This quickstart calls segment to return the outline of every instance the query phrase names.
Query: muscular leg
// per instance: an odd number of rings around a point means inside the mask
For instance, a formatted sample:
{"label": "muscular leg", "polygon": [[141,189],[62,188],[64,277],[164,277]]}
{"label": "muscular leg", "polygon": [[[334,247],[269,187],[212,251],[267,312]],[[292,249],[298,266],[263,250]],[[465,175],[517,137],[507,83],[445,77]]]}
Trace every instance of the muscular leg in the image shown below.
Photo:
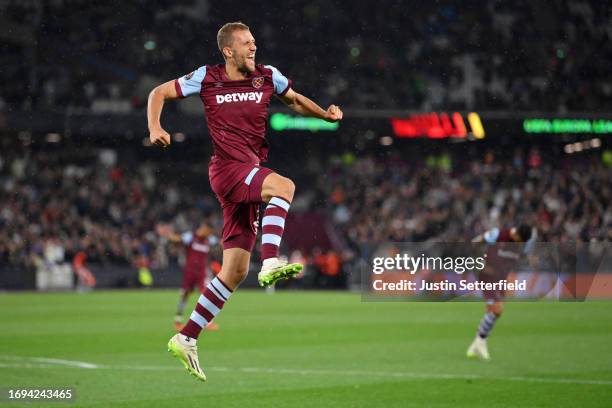
{"label": "muscular leg", "polygon": [[203,294],[199,297],[198,302],[185,327],[181,330],[181,334],[187,338],[197,339],[202,329],[213,320],[215,316],[219,313],[232,293],[244,279],[247,275],[250,256],[249,252],[240,248],[231,248],[223,251],[223,261],[220,273],[207,286]]}
{"label": "muscular leg", "polygon": [[228,286],[230,290],[234,291],[247,276],[250,258],[250,252],[240,248],[232,248],[223,251],[223,258],[221,271],[219,272],[218,277],[222,281]]}
{"label": "muscular leg", "polygon": [[[217,196],[223,209],[224,226],[223,231],[223,243],[224,247],[222,268],[218,275],[207,285],[187,323],[180,333],[172,337],[168,344],[168,350],[174,354],[192,374],[201,380],[206,380],[206,376],[199,365],[196,340],[203,328],[215,318],[231,295],[244,279],[248,272],[250,252],[255,244],[257,215],[261,201],[268,202],[270,206],[283,211],[285,216],[293,197],[294,187],[292,181],[277,175],[271,175],[271,170],[246,164],[227,164],[223,165],[211,166],[209,170],[211,185]],[[278,236],[278,227],[281,222],[284,228],[284,217],[279,214],[270,214],[269,220],[276,228],[275,232]],[[275,240],[280,244],[280,235]]]}
{"label": "muscular leg", "polygon": [[291,203],[293,199],[295,190],[295,185],[292,180],[275,173],[271,173],[265,177],[262,186],[261,197],[263,202],[267,203],[274,197],[278,197],[283,199],[289,203]]}

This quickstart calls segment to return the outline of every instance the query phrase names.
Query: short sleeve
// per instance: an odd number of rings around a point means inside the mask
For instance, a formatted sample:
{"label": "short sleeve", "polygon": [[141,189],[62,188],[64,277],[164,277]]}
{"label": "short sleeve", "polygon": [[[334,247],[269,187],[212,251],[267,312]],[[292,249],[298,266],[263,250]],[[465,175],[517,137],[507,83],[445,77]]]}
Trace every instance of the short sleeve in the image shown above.
{"label": "short sleeve", "polygon": [[206,74],[206,66],[202,66],[194,71],[175,80],[175,87],[177,94],[181,97],[186,97],[195,94],[199,94],[201,90],[203,80]]}
{"label": "short sleeve", "polygon": [[192,242],[193,238],[193,233],[188,231],[188,232],[183,233],[181,236],[181,241],[182,241],[184,245],[188,245]]}
{"label": "short sleeve", "polygon": [[288,90],[293,82],[286,77],[276,68],[270,65],[266,65],[265,67],[272,70],[272,78],[274,86],[274,90],[277,95],[284,95]]}
{"label": "short sleeve", "polygon": [[500,232],[499,228],[492,228],[492,229],[484,233],[484,240],[489,244],[494,244],[496,243],[499,236]]}

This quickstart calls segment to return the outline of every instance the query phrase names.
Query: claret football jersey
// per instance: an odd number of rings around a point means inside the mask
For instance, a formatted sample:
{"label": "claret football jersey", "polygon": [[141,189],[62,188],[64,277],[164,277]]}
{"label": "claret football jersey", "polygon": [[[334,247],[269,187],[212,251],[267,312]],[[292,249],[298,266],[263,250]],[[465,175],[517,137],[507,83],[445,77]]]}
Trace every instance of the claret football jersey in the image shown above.
{"label": "claret football jersey", "polygon": [[273,95],[285,95],[292,83],[273,66],[257,64],[254,72],[248,74],[247,78],[242,80],[230,80],[227,76],[224,63],[217,65],[205,65],[190,73],[175,80],[175,87],[180,98],[198,94],[203,103],[207,124],[213,143],[214,151],[213,160],[231,160],[257,164],[266,161],[269,149],[265,136],[268,120],[268,106]]}

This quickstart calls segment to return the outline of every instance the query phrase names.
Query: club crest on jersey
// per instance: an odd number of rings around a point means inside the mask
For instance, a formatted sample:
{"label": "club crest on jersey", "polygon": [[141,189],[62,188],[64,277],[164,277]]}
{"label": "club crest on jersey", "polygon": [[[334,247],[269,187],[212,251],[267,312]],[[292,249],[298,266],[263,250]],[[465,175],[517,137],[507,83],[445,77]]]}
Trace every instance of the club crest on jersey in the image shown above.
{"label": "club crest on jersey", "polygon": [[253,78],[252,83],[253,87],[257,89],[261,87],[264,83],[264,77],[255,77],[257,78]]}

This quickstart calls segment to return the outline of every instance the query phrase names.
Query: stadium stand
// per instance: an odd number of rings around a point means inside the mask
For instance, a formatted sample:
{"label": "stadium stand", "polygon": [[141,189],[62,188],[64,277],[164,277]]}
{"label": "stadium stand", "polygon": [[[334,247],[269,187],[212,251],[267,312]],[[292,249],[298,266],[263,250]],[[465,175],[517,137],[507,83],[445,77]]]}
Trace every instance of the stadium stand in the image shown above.
{"label": "stadium stand", "polygon": [[[275,4],[273,12],[260,19],[261,4],[239,4],[258,41],[260,59],[278,67],[295,80],[295,86],[326,104],[335,101],[351,101],[351,108],[405,108],[430,110],[449,109],[512,109],[559,112],[570,111],[605,111],[612,107],[612,83],[607,62],[612,58],[612,33],[609,27],[610,10],[606,2],[558,0],[545,2],[515,1],[511,4],[489,2],[480,7],[466,7],[462,2],[443,0],[413,7],[401,1],[385,1],[385,7],[372,7],[367,3],[356,4],[348,10],[322,1],[299,2],[289,1]],[[192,71],[203,63],[221,63],[215,44],[217,21],[233,20],[231,1],[222,5],[204,0],[168,1],[165,7],[148,8],[143,1],[123,1],[120,12],[110,3],[54,0],[49,2],[17,1],[1,2],[0,9],[6,27],[4,36],[15,40],[3,44],[3,69],[0,73],[0,104],[23,110],[42,108],[127,112],[142,109],[152,82]],[[283,42],[282,38],[292,38],[292,43]]]}

